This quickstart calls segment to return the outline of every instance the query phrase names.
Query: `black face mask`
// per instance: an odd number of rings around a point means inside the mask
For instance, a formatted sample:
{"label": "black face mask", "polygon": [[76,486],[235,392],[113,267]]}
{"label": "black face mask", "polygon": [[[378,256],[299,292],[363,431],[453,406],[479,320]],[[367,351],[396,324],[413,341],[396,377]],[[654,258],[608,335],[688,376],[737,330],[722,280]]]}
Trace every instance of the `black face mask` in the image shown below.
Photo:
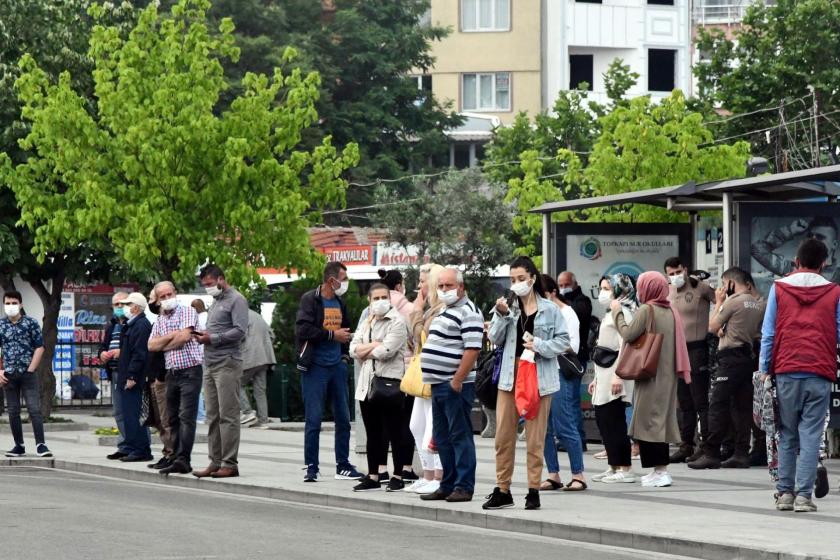
{"label": "black face mask", "polygon": [[157,303],[151,303],[147,305],[149,309],[153,314],[158,315],[160,314],[160,305]]}

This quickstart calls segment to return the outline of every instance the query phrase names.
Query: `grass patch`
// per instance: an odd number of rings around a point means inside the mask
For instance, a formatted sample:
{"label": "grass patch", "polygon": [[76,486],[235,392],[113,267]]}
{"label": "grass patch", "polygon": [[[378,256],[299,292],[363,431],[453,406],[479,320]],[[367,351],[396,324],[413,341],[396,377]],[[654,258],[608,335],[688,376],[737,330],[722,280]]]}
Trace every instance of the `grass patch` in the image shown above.
{"label": "grass patch", "polygon": [[99,428],[94,431],[94,434],[100,436],[119,436],[119,430],[115,427],[110,427],[108,428]]}

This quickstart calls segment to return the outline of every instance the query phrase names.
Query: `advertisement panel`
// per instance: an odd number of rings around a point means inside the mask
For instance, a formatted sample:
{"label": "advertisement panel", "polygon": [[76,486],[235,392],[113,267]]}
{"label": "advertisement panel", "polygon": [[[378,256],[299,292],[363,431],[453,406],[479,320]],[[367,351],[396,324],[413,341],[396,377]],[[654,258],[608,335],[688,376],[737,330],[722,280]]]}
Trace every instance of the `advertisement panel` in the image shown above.
{"label": "advertisement panel", "polygon": [[373,265],[375,261],[374,254],[375,246],[369,245],[353,245],[351,246],[343,246],[321,247],[318,249],[326,256],[328,261],[336,261],[341,262],[347,266],[356,265]]}
{"label": "advertisement panel", "polygon": [[61,398],[65,394],[69,395],[69,380],[76,367],[76,361],[74,349],[75,301],[74,294],[70,292],[62,292],[57,327],[57,340],[53,362],[53,371],[56,378],[56,396]]}

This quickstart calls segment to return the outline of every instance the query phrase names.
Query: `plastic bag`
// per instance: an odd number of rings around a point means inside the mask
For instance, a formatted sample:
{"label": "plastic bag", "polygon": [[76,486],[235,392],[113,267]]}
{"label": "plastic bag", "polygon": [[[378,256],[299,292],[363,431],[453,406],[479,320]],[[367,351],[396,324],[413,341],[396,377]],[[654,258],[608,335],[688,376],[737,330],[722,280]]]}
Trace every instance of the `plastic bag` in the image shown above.
{"label": "plastic bag", "polygon": [[538,415],[540,407],[540,398],[536,366],[534,359],[534,353],[529,350],[525,350],[519,359],[515,387],[515,401],[518,414],[528,420],[532,420]]}

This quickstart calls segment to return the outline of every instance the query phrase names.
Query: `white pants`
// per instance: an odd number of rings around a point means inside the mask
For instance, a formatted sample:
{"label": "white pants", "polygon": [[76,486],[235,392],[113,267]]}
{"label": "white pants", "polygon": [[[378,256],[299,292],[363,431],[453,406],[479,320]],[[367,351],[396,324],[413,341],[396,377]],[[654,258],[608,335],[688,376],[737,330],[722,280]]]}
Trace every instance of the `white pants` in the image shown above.
{"label": "white pants", "polygon": [[415,441],[423,470],[429,471],[434,470],[442,470],[440,459],[438,453],[433,453],[428,450],[428,446],[432,438],[432,404],[431,400],[417,397],[414,401],[410,423],[410,429]]}

